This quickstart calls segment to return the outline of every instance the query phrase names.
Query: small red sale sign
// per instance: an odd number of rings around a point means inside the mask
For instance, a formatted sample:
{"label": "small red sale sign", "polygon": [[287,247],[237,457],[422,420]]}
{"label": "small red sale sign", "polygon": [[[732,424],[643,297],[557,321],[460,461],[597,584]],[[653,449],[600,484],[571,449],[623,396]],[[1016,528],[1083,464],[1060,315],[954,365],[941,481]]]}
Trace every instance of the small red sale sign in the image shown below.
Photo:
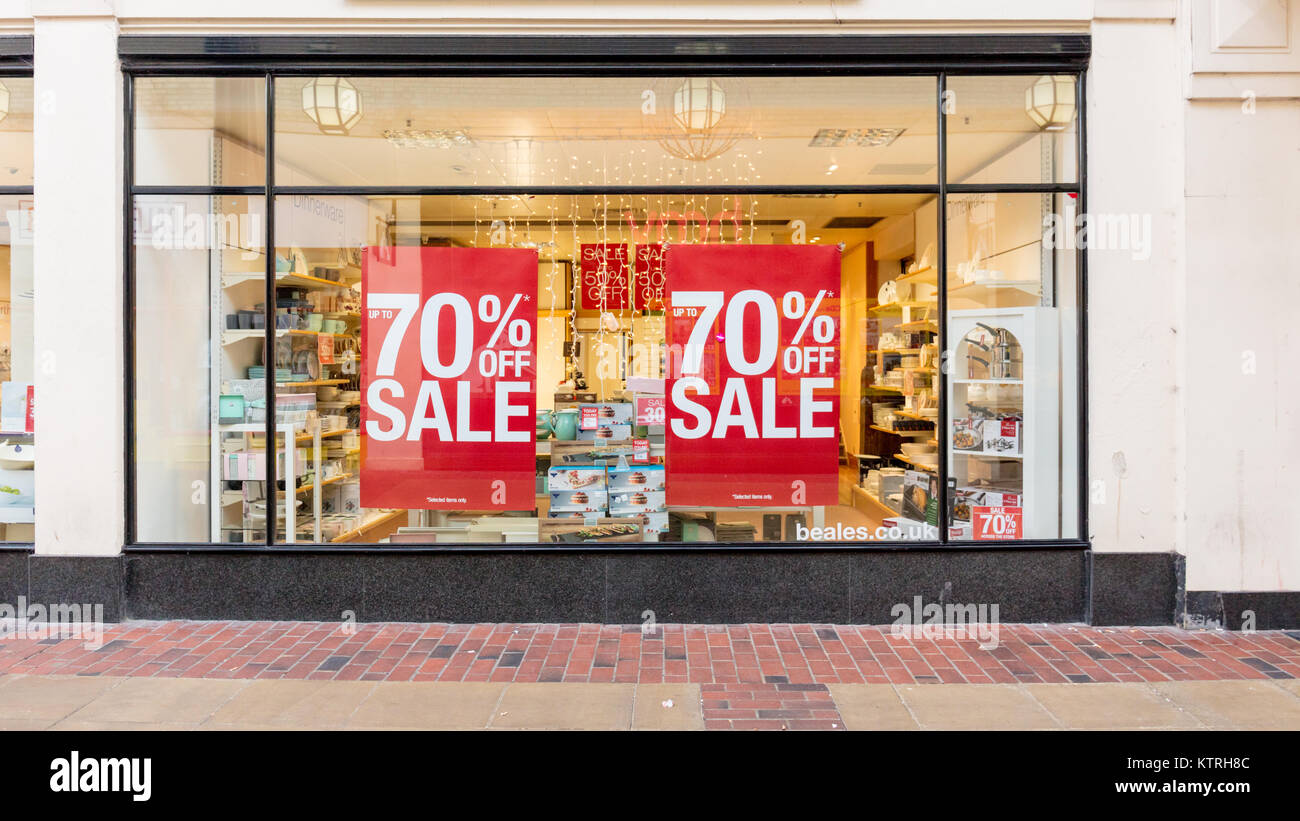
{"label": "small red sale sign", "polygon": [[364,507],[460,510],[531,510],[535,503],[536,308],[537,254],[535,250],[428,247],[368,248],[363,262],[362,351],[363,430],[367,441],[361,468],[361,502]]}
{"label": "small red sale sign", "polygon": [[666,415],[666,401],[664,397],[658,396],[638,396],[635,401],[635,420],[637,425],[661,425],[665,423]]}
{"label": "small red sale sign", "polygon": [[971,508],[972,535],[975,540],[1012,540],[1022,538],[1023,528],[1023,507],[976,506]]}

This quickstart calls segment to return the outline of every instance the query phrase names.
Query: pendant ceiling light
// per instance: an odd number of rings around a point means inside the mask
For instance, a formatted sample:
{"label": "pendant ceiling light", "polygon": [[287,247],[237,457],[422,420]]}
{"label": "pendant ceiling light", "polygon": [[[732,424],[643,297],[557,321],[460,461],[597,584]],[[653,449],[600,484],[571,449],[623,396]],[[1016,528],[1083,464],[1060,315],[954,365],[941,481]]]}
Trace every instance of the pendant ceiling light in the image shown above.
{"label": "pendant ceiling light", "polygon": [[362,106],[360,93],[347,79],[340,77],[315,77],[302,88],[302,105],[304,113],[314,122],[322,133],[330,135],[347,135],[362,117]]}
{"label": "pendant ceiling light", "polygon": [[1045,76],[1038,78],[1032,86],[1026,90],[1025,100],[1026,112],[1033,122],[1045,131],[1063,131],[1073,122],[1075,111],[1075,78],[1068,75]]}
{"label": "pendant ceiling light", "polygon": [[0,84],[0,122],[6,118],[9,111],[10,95],[9,91],[2,81]]}
{"label": "pendant ceiling light", "polygon": [[727,152],[743,137],[751,136],[743,81],[701,77],[660,81],[653,87],[655,106],[643,110],[643,120],[650,136],[671,156],[696,162],[713,159]]}

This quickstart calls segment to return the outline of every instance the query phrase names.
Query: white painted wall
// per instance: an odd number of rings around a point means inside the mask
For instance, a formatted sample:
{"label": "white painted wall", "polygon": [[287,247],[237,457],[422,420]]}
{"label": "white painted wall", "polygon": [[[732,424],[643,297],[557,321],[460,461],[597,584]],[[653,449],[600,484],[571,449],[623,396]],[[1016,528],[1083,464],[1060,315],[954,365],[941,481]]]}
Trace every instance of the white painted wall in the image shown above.
{"label": "white painted wall", "polygon": [[72,17],[57,13],[35,19],[35,170],[34,271],[35,289],[34,326],[36,418],[41,461],[36,473],[36,550],[44,554],[109,555],[119,553],[123,542],[124,502],[122,195],[122,83],[117,57],[117,22],[110,16],[89,16],[95,9],[82,7]]}

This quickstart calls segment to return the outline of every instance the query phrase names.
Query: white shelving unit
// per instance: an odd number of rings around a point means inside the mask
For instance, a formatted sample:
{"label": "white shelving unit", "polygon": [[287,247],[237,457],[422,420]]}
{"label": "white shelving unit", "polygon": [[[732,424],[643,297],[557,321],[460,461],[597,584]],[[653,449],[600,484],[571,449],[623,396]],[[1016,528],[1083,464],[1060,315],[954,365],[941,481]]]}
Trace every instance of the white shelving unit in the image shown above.
{"label": "white shelving unit", "polygon": [[[1078,508],[1062,501],[1061,461],[1062,403],[1061,339],[1063,331],[1059,309],[1038,306],[950,311],[947,325],[954,349],[949,354],[949,415],[945,435],[950,437],[948,470],[958,489],[974,486],[970,479],[971,461],[979,460],[1019,462],[1022,477],[1016,488],[1005,488],[1019,492],[1023,511],[1023,539],[1059,539],[1063,518]],[[967,403],[1023,414],[1020,453],[969,453],[951,448],[952,420],[968,417]],[[977,327],[977,323],[1007,330],[1021,348],[1021,379],[963,378],[969,373],[967,357],[971,346],[962,342]],[[960,538],[971,538],[968,524]]]}

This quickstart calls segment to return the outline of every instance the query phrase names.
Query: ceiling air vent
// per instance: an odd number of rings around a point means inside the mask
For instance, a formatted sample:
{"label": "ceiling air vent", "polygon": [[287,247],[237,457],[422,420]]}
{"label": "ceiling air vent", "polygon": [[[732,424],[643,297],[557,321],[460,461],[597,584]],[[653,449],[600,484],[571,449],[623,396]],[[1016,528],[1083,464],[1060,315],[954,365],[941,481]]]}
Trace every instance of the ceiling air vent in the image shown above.
{"label": "ceiling air vent", "polygon": [[873,127],[852,129],[834,128],[823,128],[818,130],[809,143],[809,147],[840,147],[845,146],[876,147],[887,146],[905,131],[905,128],[887,128]]}

